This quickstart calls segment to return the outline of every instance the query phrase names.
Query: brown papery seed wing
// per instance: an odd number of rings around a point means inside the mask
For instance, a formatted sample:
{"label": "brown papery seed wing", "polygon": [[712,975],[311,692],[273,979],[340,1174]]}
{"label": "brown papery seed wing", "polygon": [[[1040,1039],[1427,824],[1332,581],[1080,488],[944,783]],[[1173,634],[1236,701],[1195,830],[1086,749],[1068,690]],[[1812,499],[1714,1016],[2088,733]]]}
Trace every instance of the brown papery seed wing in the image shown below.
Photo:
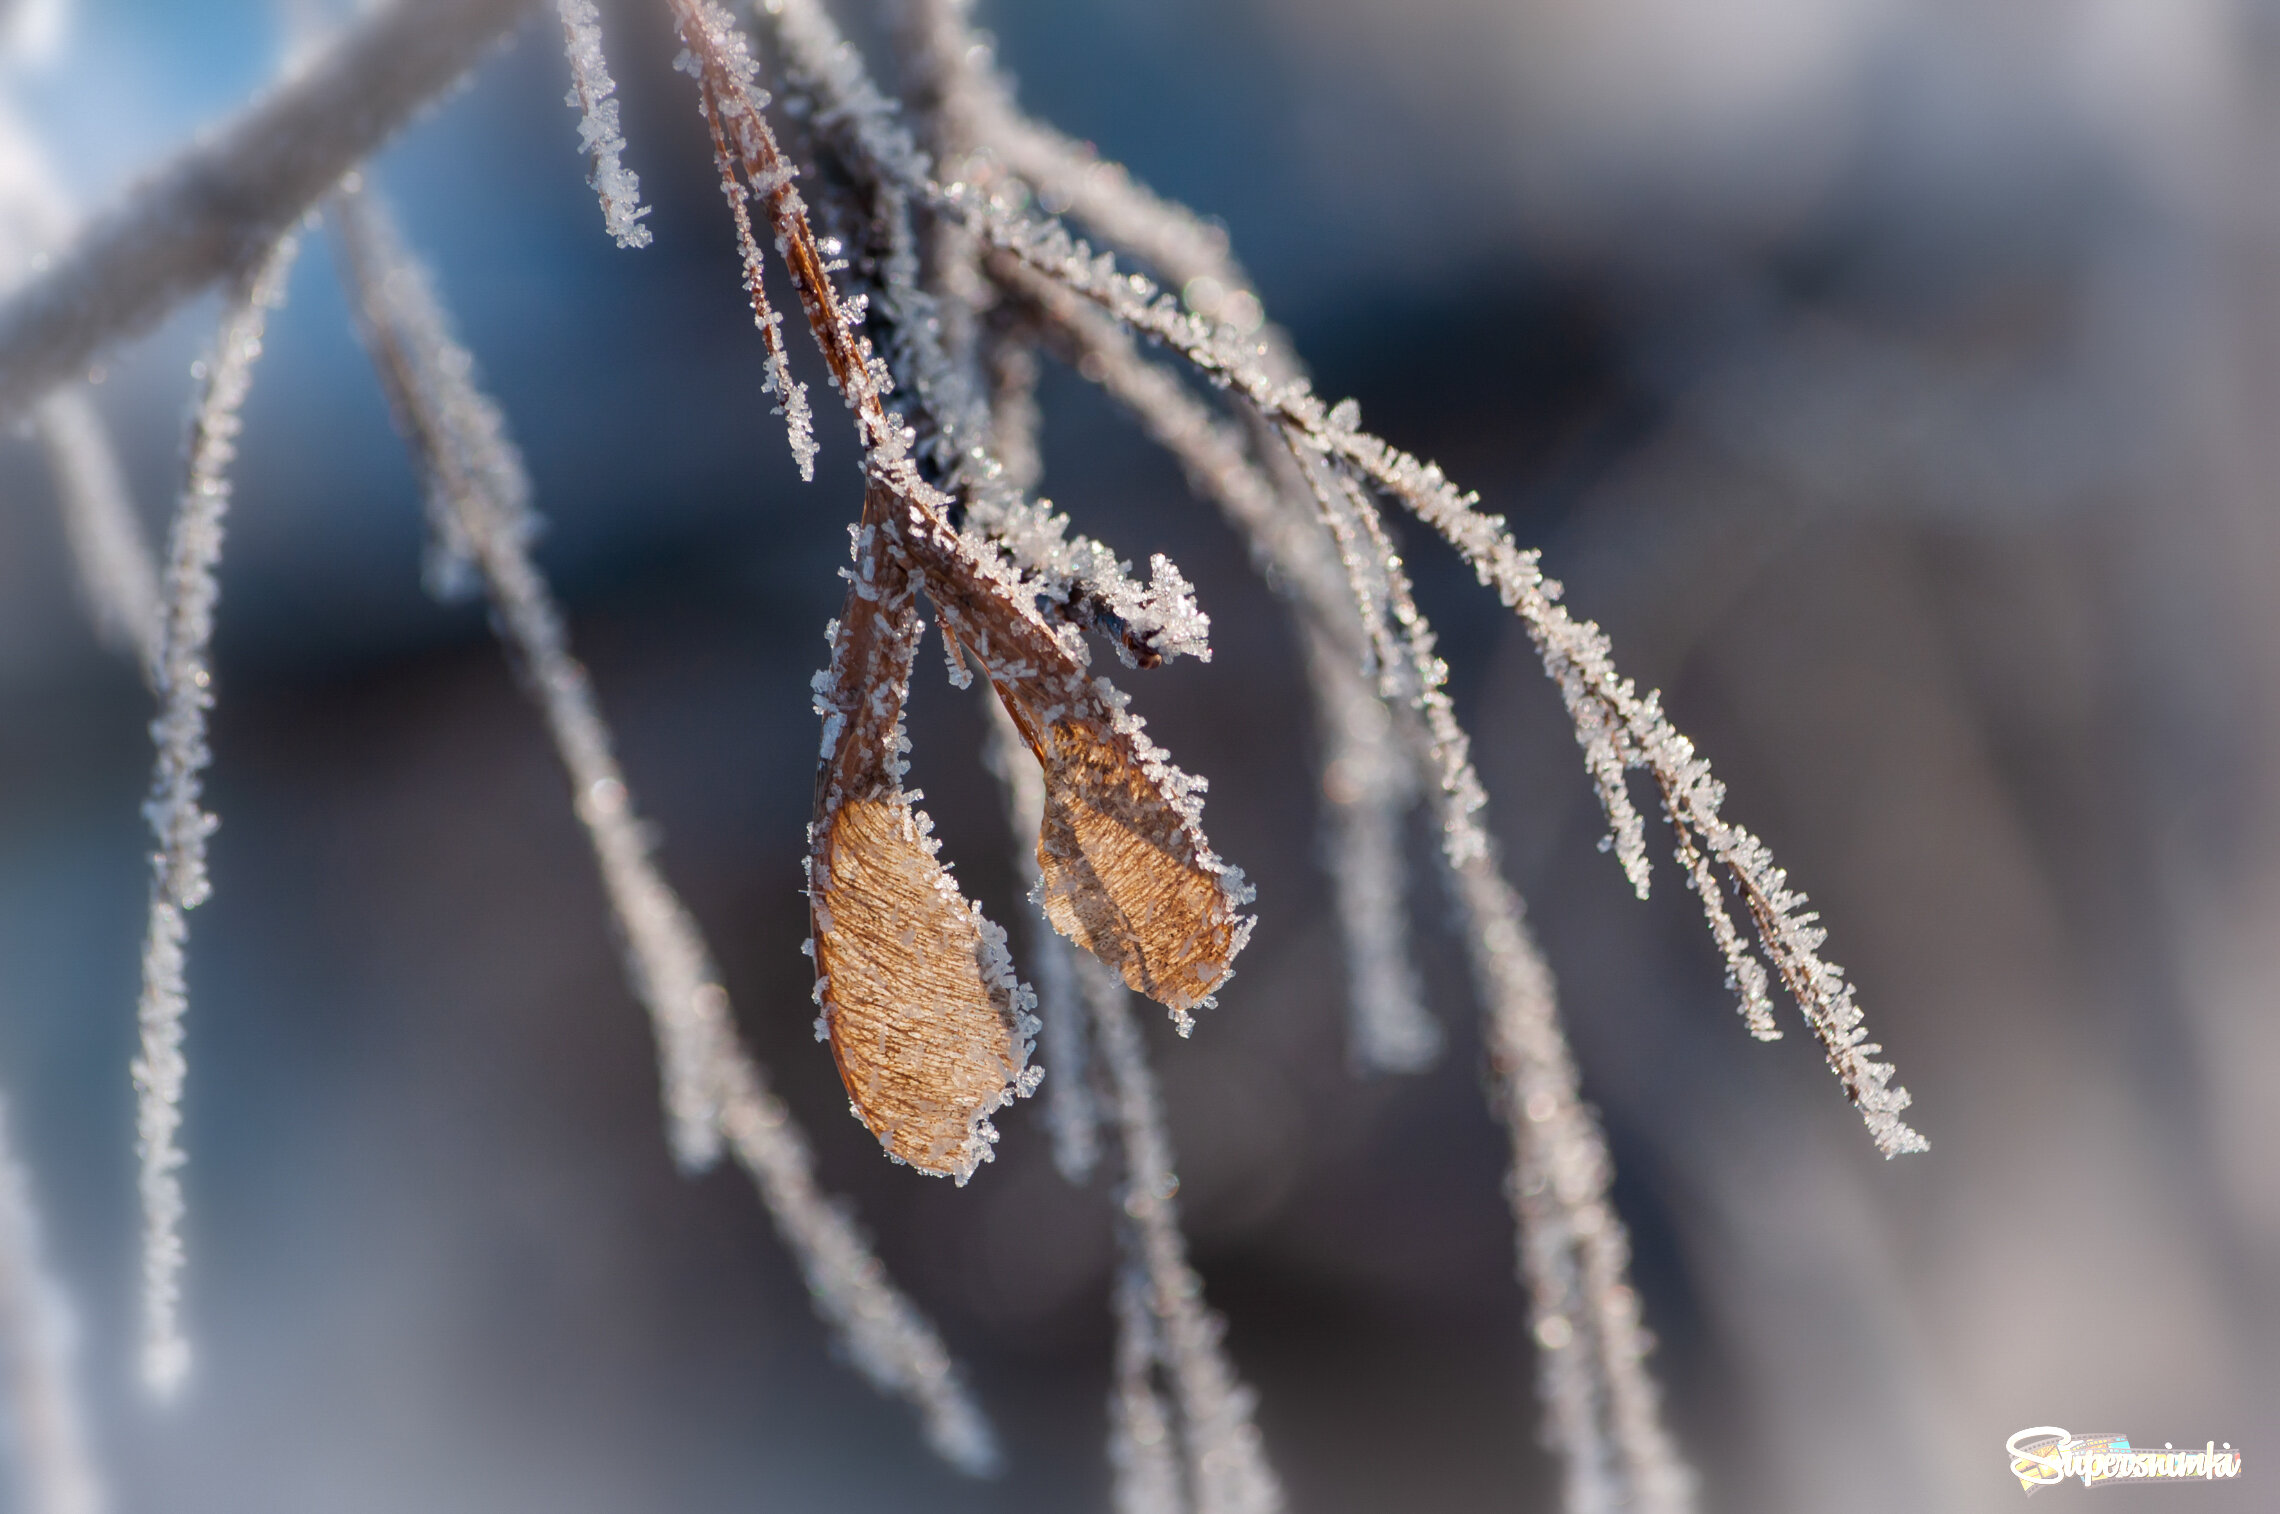
{"label": "brown papery seed wing", "polygon": [[[1055,927],[1121,973],[1130,988],[1181,1011],[1193,1008],[1223,983],[1249,921],[1237,913],[1219,874],[1200,865],[1198,837],[1128,750],[1099,721],[1068,718],[1045,729],[1039,751],[1045,774],[1045,812],[1038,843],[1043,908]],[[1019,698],[1001,687],[1000,698]]]}
{"label": "brown papery seed wing", "polygon": [[912,506],[901,531],[938,612],[986,668],[993,686],[1043,767],[1047,803],[1038,847],[1044,908],[1055,927],[1119,972],[1129,986],[1185,1015],[1223,984],[1252,924],[1239,910],[1250,896],[1240,877],[1213,855],[1199,827],[1196,785],[1172,769],[1115,700],[1027,602],[930,510]]}
{"label": "brown papery seed wing", "polygon": [[893,1156],[925,1171],[963,1181],[992,1153],[991,1113],[1035,1082],[1023,1076],[1033,1026],[997,931],[963,897],[935,857],[926,822],[901,786],[901,711],[921,629],[908,563],[877,523],[875,490],[857,538],[850,592],[836,628],[831,667],[817,685],[830,742],[819,777],[809,863],[809,887],[822,1025],[856,1114]]}
{"label": "brown papery seed wing", "polygon": [[826,976],[831,1048],[845,1085],[861,1118],[896,1158],[932,1173],[967,1177],[987,1153],[986,1115],[1006,1101],[1025,1060],[1007,990],[994,982],[980,921],[927,852],[906,806],[889,800],[858,800],[839,805],[819,846],[818,918],[830,924],[817,934],[819,970]]}

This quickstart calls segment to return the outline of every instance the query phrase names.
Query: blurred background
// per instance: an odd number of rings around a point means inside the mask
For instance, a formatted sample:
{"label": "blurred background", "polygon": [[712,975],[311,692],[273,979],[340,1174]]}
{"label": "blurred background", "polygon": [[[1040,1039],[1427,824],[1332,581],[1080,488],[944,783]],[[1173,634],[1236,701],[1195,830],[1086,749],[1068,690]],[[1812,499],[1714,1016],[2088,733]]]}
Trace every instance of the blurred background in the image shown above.
{"label": "blurred background", "polygon": [[[1670,1416],[1715,1512],[2008,1510],[2003,1440],[2031,1424],[2246,1448],[2242,1485],[2102,1492],[2107,1510],[2251,1507],[2280,1451],[2280,513],[2280,5],[2252,0],[982,0],[1029,106],[1224,223],[1326,391],[1485,495],[1720,767],[1731,803],[1817,899],[1933,1150],[1884,1164],[1804,1037],[1750,1043],[1676,874],[1643,906],[1595,846],[1603,829],[1559,705],[1513,621],[1433,542],[1412,555],[1612,1148]],[[818,483],[801,487],[769,408],[707,150],[663,20],[628,2],[608,22],[656,246],[616,250],[585,186],[554,28],[535,23],[377,163],[523,444],[552,530],[543,547],[672,877],[710,933],[744,1028],[899,1278],[942,1327],[1008,1442],[1005,1477],[970,1483],[928,1458],[907,1415],[833,1361],[800,1282],[741,1176],[676,1177],[661,1137],[653,1059],[553,757],[477,612],[422,596],[417,488],[350,331],[323,241],[309,242],[250,400],[220,615],[212,901],[191,920],[189,1319],[201,1356],[186,1402],[159,1412],[135,1388],[131,1046],[146,880],[147,694],[84,628],[37,448],[0,451],[0,1087],[81,1324],[81,1373],[120,1510],[1105,1510],[1109,1199],[1056,1176],[1036,1104],[1003,1115],[1000,1158],[963,1191],[885,1163],[812,1038],[800,863],[816,732],[808,694],[858,498],[852,446],[828,423]],[[1214,615],[1217,659],[1123,680],[1183,766],[1209,776],[1211,837],[1259,883],[1261,926],[1220,1009],[1184,1044],[1153,1024],[1197,1261],[1298,1512],[1553,1508],[1470,986],[1417,839],[1419,946],[1451,1044],[1428,1075],[1360,1082],[1346,1072],[1340,961],[1318,863],[1309,714],[1280,612],[1173,469],[1074,379],[1047,384],[1046,492],[1124,553],[1170,552]],[[82,0],[51,64],[5,83],[89,207],[261,86],[279,49],[267,0]],[[945,686],[927,655],[913,707],[917,775],[965,886],[1000,920],[1021,923],[976,703]],[[154,532],[168,507],[206,302],[107,362],[99,389]]]}

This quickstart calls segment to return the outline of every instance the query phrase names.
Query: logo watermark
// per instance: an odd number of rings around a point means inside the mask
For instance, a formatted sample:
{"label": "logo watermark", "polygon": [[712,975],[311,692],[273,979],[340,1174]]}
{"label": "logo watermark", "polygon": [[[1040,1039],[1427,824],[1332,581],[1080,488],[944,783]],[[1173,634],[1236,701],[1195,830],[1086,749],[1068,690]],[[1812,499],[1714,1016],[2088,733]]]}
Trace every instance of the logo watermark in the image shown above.
{"label": "logo watermark", "polygon": [[2243,1455],[2228,1443],[2207,1442],[2203,1447],[2180,1450],[2166,1443],[2158,1450],[2134,1447],[2125,1435],[2074,1435],[2060,1427],[2041,1425],[2016,1432],[2004,1444],[2010,1470],[2026,1492],[2076,1479],[2090,1488],[2126,1483],[2210,1481],[2240,1477]]}

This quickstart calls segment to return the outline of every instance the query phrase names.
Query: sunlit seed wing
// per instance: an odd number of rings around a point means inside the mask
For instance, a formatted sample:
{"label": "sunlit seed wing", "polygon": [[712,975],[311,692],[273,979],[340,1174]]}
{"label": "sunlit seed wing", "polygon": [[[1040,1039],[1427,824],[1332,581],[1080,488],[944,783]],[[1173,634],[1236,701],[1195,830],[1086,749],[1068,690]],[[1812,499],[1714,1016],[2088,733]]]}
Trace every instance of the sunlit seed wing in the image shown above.
{"label": "sunlit seed wing", "polygon": [[816,682],[826,730],[808,867],[822,1032],[828,1039],[855,1112],[891,1155],[917,1168],[964,1182],[989,1155],[996,1136],[987,1116],[1037,1081],[1025,1068],[1035,1024],[1004,948],[1004,934],[965,899],[936,857],[930,824],[903,789],[901,711],[922,628],[907,566],[876,529],[874,509],[867,503],[844,613],[834,631],[832,665]]}
{"label": "sunlit seed wing", "polygon": [[1241,873],[1214,856],[1200,826],[1202,782],[1178,771],[1146,736],[1113,684],[1088,676],[1081,642],[1046,625],[1006,569],[986,558],[927,505],[906,503],[898,535],[944,622],[979,661],[1045,773],[1045,813],[1038,846],[1041,901],[1054,926],[1119,973],[1130,987],[1170,1007],[1181,1026],[1226,980],[1253,924],[1241,911],[1253,896]]}

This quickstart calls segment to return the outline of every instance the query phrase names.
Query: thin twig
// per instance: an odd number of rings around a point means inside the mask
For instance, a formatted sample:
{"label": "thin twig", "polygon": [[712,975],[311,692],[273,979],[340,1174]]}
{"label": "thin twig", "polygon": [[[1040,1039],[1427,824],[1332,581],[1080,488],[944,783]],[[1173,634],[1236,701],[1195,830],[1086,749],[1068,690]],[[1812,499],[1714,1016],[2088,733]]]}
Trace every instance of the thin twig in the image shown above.
{"label": "thin twig", "polygon": [[756,1185],[776,1227],[802,1268],[819,1314],[840,1332],[854,1362],[877,1386],[919,1407],[930,1444],[955,1465],[978,1474],[997,1465],[994,1437],[932,1326],[894,1285],[841,1206],[817,1188],[807,1141],[736,1034],[730,1002],[700,929],[658,868],[588,676],[571,651],[563,618],[529,550],[536,531],[528,481],[496,405],[474,382],[472,359],[457,341],[431,284],[368,192],[344,189],[328,206],[361,333],[425,479],[438,562],[472,564],[494,606],[497,631],[515,656],[565,768],[623,941],[629,979],[653,1023],[674,1151],[686,1169],[711,1165],[724,1139]]}
{"label": "thin twig", "polygon": [[16,1504],[26,1514],[100,1514],[105,1502],[74,1380],[75,1328],[63,1289],[49,1272],[29,1175],[10,1148],[5,1131],[5,1110],[0,1108],[0,1380],[5,1382],[4,1411],[12,1432],[8,1438],[15,1466]]}
{"label": "thin twig", "polygon": [[192,421],[187,478],[172,527],[164,575],[164,633],[158,692],[161,709],[151,728],[159,752],[146,816],[158,841],[139,1012],[142,1044],[131,1071],[138,1096],[137,1125],[144,1226],[142,1372],[149,1387],[163,1395],[178,1389],[190,1366],[190,1349],[178,1323],[185,1200],[178,1170],[186,1159],[177,1141],[186,1068],[184,1056],[186,914],[210,896],[204,849],[218,821],[200,806],[203,770],[210,760],[205,717],[213,702],[209,657],[218,589],[217,572],[242,406],[262,344],[267,315],[279,298],[298,245],[290,234],[266,254],[232,301],[202,373],[203,387]]}
{"label": "thin twig", "polygon": [[144,177],[55,254],[52,264],[0,303],[0,419],[17,414],[54,386],[76,377],[106,348],[148,329],[183,301],[218,281],[241,275],[345,175],[426,104],[448,89],[521,18],[533,0],[397,0],[357,22],[304,68],[172,161]]}

